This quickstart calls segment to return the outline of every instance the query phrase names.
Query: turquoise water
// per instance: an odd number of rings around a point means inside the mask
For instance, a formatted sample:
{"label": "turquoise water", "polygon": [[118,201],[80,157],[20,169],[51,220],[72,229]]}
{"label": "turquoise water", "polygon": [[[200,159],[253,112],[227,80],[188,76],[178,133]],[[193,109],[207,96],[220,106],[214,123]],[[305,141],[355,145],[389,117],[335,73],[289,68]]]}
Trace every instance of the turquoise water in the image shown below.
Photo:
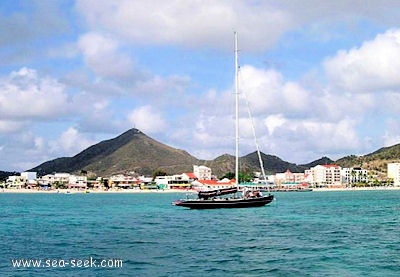
{"label": "turquoise water", "polygon": [[[183,196],[175,193],[157,194],[0,194],[0,276],[212,276],[400,276],[400,191],[352,191],[347,192],[309,192],[275,193],[276,201],[266,207],[243,209],[191,210],[170,205],[172,201]],[[40,259],[54,261],[88,260],[92,258],[97,261],[115,259],[122,260],[122,268],[74,267],[70,264],[63,267],[14,268],[10,259]]]}

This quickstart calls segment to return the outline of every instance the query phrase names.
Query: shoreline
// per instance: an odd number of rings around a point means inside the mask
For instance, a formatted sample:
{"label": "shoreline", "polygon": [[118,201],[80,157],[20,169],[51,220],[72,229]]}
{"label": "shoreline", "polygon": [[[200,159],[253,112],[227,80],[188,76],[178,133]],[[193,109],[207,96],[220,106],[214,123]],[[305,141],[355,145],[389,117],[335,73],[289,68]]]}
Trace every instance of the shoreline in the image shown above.
{"label": "shoreline", "polygon": [[41,190],[33,189],[0,189],[0,194],[5,193],[3,194],[12,193],[19,193],[34,194],[38,193],[53,194],[91,194],[89,193],[98,194],[133,194],[154,193],[198,193],[194,190],[181,190],[177,189],[159,190],[141,190],[137,189],[115,190],[92,190],[64,189]]}
{"label": "shoreline", "polygon": [[[87,189],[89,190],[67,189],[38,190],[36,189],[0,189],[0,194],[15,193],[20,193],[33,194],[37,193],[56,194],[84,194],[88,193],[101,194],[136,194],[159,193],[197,193],[197,191],[195,190],[170,189],[164,190],[147,190],[133,189],[105,190],[95,190]],[[311,192],[326,192],[349,191],[367,191],[390,190],[400,190],[400,187],[355,187],[353,188],[313,188]],[[272,193],[281,191],[271,191]]]}
{"label": "shoreline", "polygon": [[367,191],[386,190],[400,190],[400,187],[389,187],[380,186],[376,187],[361,187],[343,188],[313,188],[313,191],[317,192],[334,191]]}

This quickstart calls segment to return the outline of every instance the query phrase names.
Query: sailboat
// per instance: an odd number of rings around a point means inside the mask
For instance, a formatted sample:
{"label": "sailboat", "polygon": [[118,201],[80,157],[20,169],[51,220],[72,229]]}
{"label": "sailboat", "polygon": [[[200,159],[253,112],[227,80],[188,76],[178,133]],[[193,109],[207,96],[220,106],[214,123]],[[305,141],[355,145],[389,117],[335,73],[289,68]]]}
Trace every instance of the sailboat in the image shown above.
{"label": "sailboat", "polygon": [[239,190],[239,124],[238,126],[239,118],[239,85],[238,72],[239,68],[238,63],[238,45],[237,32],[234,33],[235,41],[235,90],[236,110],[235,108],[236,116],[236,132],[235,175],[235,186],[230,188],[221,189],[209,191],[202,191],[198,192],[198,199],[186,199],[174,201],[173,204],[179,206],[195,209],[205,209],[228,208],[240,208],[259,207],[264,206],[272,202],[274,197],[271,193],[265,196],[260,192],[252,193],[251,196],[244,193],[239,197],[221,197],[223,196],[236,194]]}

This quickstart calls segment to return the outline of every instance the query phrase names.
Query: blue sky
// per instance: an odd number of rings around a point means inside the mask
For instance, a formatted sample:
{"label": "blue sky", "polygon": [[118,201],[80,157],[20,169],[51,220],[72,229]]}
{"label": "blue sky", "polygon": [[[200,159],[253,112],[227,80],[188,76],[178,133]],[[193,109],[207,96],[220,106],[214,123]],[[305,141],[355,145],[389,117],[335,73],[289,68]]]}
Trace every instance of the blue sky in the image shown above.
{"label": "blue sky", "polygon": [[233,32],[238,31],[240,52],[241,114],[241,156],[255,151],[251,128],[244,102],[246,95],[253,115],[261,151],[294,163],[307,163],[324,156],[337,159],[350,154],[362,155],[400,142],[400,1],[349,0],[323,1],[312,0],[294,1],[156,1],[103,1],[99,0],[71,1],[14,1],[0,1],[0,170],[23,171],[57,157],[72,156],[100,141],[112,138],[134,127],[160,142],[182,149],[200,159],[213,159],[225,153],[234,154],[233,90],[234,78]]}

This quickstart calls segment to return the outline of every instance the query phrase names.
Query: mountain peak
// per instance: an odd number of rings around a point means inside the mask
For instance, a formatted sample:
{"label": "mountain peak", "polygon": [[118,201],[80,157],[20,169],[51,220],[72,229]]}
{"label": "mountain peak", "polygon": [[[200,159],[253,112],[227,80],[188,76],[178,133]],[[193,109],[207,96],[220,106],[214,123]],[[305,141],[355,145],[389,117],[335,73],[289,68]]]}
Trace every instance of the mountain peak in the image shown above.
{"label": "mountain peak", "polygon": [[[29,170],[38,172],[38,176],[58,172],[78,173],[83,170],[98,176],[104,177],[120,173],[134,172],[138,174],[151,175],[156,170],[160,170],[170,174],[176,174],[192,171],[194,164],[209,166],[215,176],[222,176],[228,172],[233,172],[235,160],[234,156],[226,154],[209,161],[197,159],[185,151],[168,146],[149,137],[136,128],[133,128],[114,138],[102,141],[86,149],[74,156],[54,159]],[[400,156],[400,143],[391,147],[384,147],[370,154],[358,157],[353,155],[334,161],[327,157],[323,157],[308,164],[299,165],[281,160],[278,156],[261,154],[264,166],[268,173],[284,172],[288,169],[292,172],[302,172],[306,169],[321,164],[330,164],[335,163],[343,167],[363,166],[367,169],[373,167],[385,172],[386,162],[398,160]],[[257,152],[253,152],[239,159],[241,171],[245,172],[260,171],[259,162]]]}
{"label": "mountain peak", "polygon": [[61,158],[46,162],[30,170],[38,172],[39,175],[43,175],[58,172],[65,172],[72,173],[84,170],[99,176],[106,176],[119,173],[134,172],[141,174],[151,175],[155,169],[162,170],[168,173],[175,173],[175,169],[183,170],[180,172],[188,172],[192,170],[192,166],[199,161],[186,152],[171,147],[156,141],[135,128],[133,128],[112,139],[106,140],[93,145],[74,156]]}

